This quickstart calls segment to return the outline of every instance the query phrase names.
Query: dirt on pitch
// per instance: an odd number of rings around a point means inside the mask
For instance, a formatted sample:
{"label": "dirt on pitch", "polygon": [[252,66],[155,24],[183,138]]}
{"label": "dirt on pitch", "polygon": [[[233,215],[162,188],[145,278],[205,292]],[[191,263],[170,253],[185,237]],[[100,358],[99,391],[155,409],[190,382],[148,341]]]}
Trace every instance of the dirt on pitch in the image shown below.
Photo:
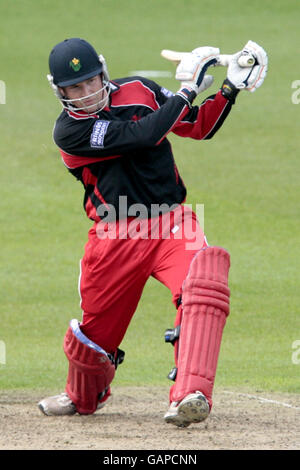
{"label": "dirt on pitch", "polygon": [[50,417],[42,415],[36,403],[45,396],[24,392],[1,392],[0,397],[0,450],[7,450],[168,450],[285,450],[300,450],[300,395],[274,394],[258,392],[254,394],[227,390],[215,390],[213,411],[205,422],[191,425],[187,428],[181,429],[165,423],[163,417],[168,405],[168,388],[156,387],[114,387],[111,401],[101,410],[90,416]]}

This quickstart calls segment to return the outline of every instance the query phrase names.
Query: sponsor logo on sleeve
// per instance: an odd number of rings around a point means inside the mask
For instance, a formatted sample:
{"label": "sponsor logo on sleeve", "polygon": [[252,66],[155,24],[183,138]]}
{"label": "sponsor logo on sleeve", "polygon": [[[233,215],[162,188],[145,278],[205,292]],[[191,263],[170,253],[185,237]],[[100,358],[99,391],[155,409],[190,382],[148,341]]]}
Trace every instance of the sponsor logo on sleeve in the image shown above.
{"label": "sponsor logo on sleeve", "polygon": [[94,125],[92,133],[90,139],[90,146],[94,148],[103,148],[104,146],[104,140],[110,121],[97,120]]}
{"label": "sponsor logo on sleeve", "polygon": [[171,96],[174,96],[174,93],[171,91],[163,87],[162,86],[161,91],[167,98],[173,97]]}

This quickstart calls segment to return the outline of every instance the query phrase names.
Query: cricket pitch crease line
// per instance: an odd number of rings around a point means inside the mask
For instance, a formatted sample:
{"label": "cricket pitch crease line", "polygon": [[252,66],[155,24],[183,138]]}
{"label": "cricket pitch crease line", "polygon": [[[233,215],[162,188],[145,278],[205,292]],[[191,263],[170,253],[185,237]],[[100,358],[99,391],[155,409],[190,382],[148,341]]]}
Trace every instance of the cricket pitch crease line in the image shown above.
{"label": "cricket pitch crease line", "polygon": [[255,399],[262,402],[266,403],[270,403],[279,405],[290,408],[298,410],[300,410],[300,407],[297,407],[287,403],[269,399],[253,395],[249,394],[241,393],[237,393],[228,391],[224,391],[223,393],[228,394],[246,397],[246,398]]}
{"label": "cricket pitch crease line", "polygon": [[173,77],[173,74],[172,73],[168,71],[152,70],[134,70],[128,73],[131,75],[135,75],[147,77],[164,77],[168,78]]}

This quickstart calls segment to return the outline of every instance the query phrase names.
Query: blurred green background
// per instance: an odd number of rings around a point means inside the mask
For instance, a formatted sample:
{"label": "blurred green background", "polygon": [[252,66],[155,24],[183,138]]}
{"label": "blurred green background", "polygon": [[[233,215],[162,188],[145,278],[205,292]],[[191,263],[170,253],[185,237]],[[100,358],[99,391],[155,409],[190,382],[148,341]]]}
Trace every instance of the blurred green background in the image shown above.
{"label": "blurred green background", "polygon": [[[90,223],[82,208],[83,188],[65,169],[52,139],[52,128],[61,108],[46,80],[49,52],[54,45],[68,37],[81,37],[91,42],[106,58],[111,79],[129,75],[134,70],[150,70],[172,73],[154,80],[175,92],[179,85],[174,78],[175,66],[160,57],[160,51],[165,48],[187,51],[202,45],[217,46],[224,53],[236,53],[250,39],[260,43],[269,54],[269,71],[265,84],[253,94],[245,92],[240,94],[229,118],[211,141],[199,142],[170,136],[178,167],[188,189],[188,204],[205,206],[205,230],[209,243],[222,246],[230,252],[232,265],[230,273],[231,311],[224,333],[215,386],[248,390],[300,392],[300,364],[292,363],[293,342],[300,339],[299,292],[299,216],[300,212],[299,169],[299,121],[300,105],[292,102],[293,82],[300,79],[298,28],[300,9],[299,0],[208,1],[148,0],[91,0],[66,2],[39,0],[0,0],[0,77],[6,88],[6,104],[0,104],[0,132],[1,184],[0,213],[1,228],[0,313],[0,340],[7,350],[5,364],[0,364],[0,389],[42,389],[63,391],[68,366],[61,346],[70,318],[81,318],[77,287],[79,264]],[[121,347],[126,350],[126,360],[118,370],[115,383],[120,385],[171,384],[165,377],[173,365],[173,348],[164,342],[164,330],[172,326],[175,313],[168,289],[151,279]],[[208,95],[217,91],[226,75],[226,68],[212,69],[215,81],[210,90],[196,100],[198,104]]]}

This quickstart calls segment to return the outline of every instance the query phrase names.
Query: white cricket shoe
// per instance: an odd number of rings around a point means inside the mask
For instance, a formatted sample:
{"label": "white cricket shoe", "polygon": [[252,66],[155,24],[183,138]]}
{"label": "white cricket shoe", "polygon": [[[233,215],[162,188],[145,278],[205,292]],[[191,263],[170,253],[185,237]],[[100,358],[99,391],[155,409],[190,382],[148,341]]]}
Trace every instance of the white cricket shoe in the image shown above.
{"label": "white cricket shoe", "polygon": [[63,392],[61,394],[49,397],[44,399],[37,404],[39,408],[45,415],[49,416],[53,416],[74,415],[76,412],[76,407],[67,394],[67,393]]}
{"label": "white cricket shoe", "polygon": [[[63,392],[61,394],[49,397],[44,399],[37,404],[39,408],[45,415],[50,416],[56,416],[73,415],[77,412],[75,404],[71,400],[67,393]],[[111,398],[111,394],[105,401],[99,402],[97,406],[97,410],[102,409]]]}
{"label": "white cricket shoe", "polygon": [[180,402],[172,402],[169,408],[164,417],[164,420],[168,423],[170,423],[179,427],[186,427],[193,423],[198,423],[205,420],[208,416],[210,412],[210,407],[208,402],[205,396],[201,392],[197,391],[188,395]]}

